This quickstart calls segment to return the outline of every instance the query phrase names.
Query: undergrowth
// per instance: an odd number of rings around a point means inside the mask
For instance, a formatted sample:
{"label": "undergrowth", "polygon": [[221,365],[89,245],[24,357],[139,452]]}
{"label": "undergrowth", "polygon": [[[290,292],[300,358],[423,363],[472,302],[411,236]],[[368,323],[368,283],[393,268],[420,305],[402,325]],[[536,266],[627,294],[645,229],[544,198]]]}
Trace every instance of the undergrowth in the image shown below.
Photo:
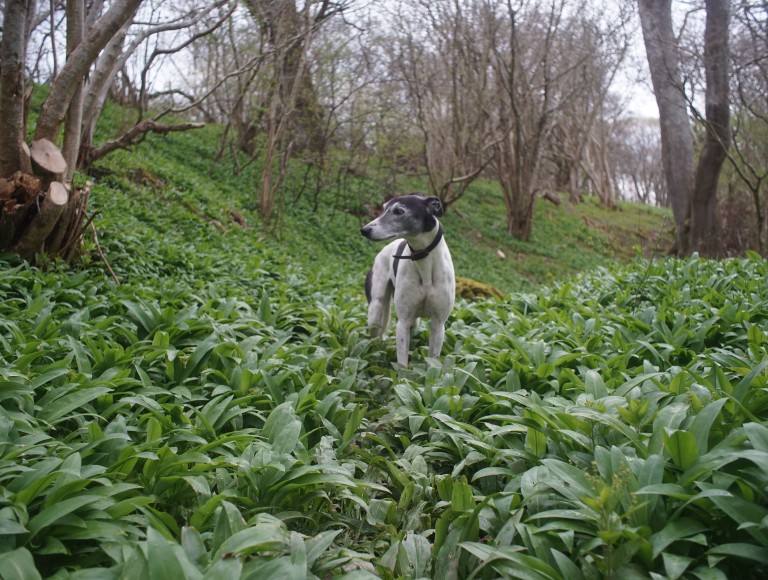
{"label": "undergrowth", "polygon": [[225,236],[198,218],[148,211],[166,200],[130,198],[112,190],[114,208],[100,226],[101,245],[121,284],[116,284],[97,260],[80,268],[36,270],[5,256],[0,279],[0,566],[5,577],[205,577],[494,578],[733,577],[740,573],[761,577],[768,567],[768,447],[765,331],[768,314],[765,262],[756,258],[718,262],[700,260],[640,262],[629,268],[606,268],[537,292],[484,302],[459,301],[448,326],[443,362],[425,360],[426,335],[417,333],[413,368],[398,368],[392,342],[367,339],[364,304],[355,277],[330,277],[331,265],[298,266],[271,240],[255,243],[249,232],[233,226]]}
{"label": "undergrowth", "polygon": [[[302,226],[285,215],[283,237],[263,236],[247,203],[251,193],[210,165],[206,172],[183,172],[157,148],[112,157],[93,177],[98,243],[116,278],[107,273],[93,238],[88,238],[81,266],[33,269],[7,255],[0,257],[0,574],[5,578],[527,578],[700,578],[764,577],[768,571],[768,311],[767,264],[756,256],[725,261],[641,259],[628,266],[600,266],[583,249],[585,274],[561,278],[547,287],[484,302],[459,301],[448,323],[442,361],[426,359],[426,329],[416,331],[411,368],[396,365],[393,340],[369,340],[360,281],[375,249],[359,236],[343,235],[362,219],[351,213],[314,214],[301,208]],[[495,233],[452,245],[458,264],[476,254],[477,277],[501,286],[508,272],[493,278],[491,262],[499,267]],[[541,207],[584,235],[583,247],[605,248],[608,238],[580,229],[563,208]],[[485,201],[445,219],[480,224],[494,218]],[[554,260],[559,252],[541,244],[537,255]]]}

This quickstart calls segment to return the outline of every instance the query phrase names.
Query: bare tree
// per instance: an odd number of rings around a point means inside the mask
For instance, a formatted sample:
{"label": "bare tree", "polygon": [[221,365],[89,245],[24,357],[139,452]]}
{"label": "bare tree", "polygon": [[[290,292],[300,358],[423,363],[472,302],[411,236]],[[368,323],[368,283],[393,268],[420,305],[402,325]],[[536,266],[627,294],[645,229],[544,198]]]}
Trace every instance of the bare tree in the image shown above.
{"label": "bare tree", "polygon": [[729,108],[729,37],[730,9],[728,0],[706,0],[706,27],[704,37],[704,62],[706,83],[704,124],[705,128],[704,144],[697,167],[690,207],[690,249],[707,256],[717,256],[720,252],[720,240],[717,207],[718,182],[723,164],[726,159],[731,140]]}
{"label": "bare tree", "polygon": [[[89,191],[87,187],[74,187],[72,181],[79,157],[82,166],[115,149],[137,143],[149,131],[163,132],[199,127],[197,123],[160,124],[158,118],[174,110],[171,105],[153,119],[141,119],[147,100],[139,98],[138,121],[122,135],[95,148],[91,143],[94,126],[103,106],[107,91],[134,51],[151,36],[170,31],[184,31],[183,38],[174,45],[157,45],[143,65],[139,95],[146,95],[148,88],[146,74],[157,58],[176,52],[215,29],[230,15],[236,4],[231,0],[221,0],[203,8],[191,8],[181,17],[163,22],[150,20],[139,26],[133,43],[123,50],[128,31],[142,4],[141,0],[92,1],[70,0],[63,4],[43,2],[48,8],[47,12],[35,10],[37,3],[15,0],[4,4],[3,35],[0,58],[0,127],[7,136],[0,145],[0,249],[9,249],[32,261],[40,253],[71,259],[77,254],[84,224]],[[33,37],[43,42],[50,41],[53,65],[50,71],[50,90],[40,110],[31,144],[28,148],[23,138],[27,132],[24,100],[28,95],[24,67],[27,44]],[[60,45],[57,38],[59,20],[66,23],[65,61],[60,65],[57,55]],[[220,13],[203,26],[193,31],[194,26],[220,8]],[[38,32],[48,21],[49,31]],[[166,4],[164,15],[174,11]],[[62,152],[56,146],[61,137]]]}
{"label": "bare tree", "polygon": [[243,0],[271,49],[271,70],[269,96],[266,106],[266,134],[260,187],[259,204],[263,222],[268,226],[273,220],[273,214],[287,169],[287,165],[294,147],[319,151],[324,145],[320,131],[322,111],[318,104],[311,76],[308,71],[308,55],[317,27],[330,18],[343,12],[353,0],[343,0],[336,2],[329,0],[307,0],[299,9],[296,0]]}
{"label": "bare tree", "polygon": [[625,199],[651,205],[667,206],[666,185],[662,169],[658,122],[652,120],[631,118],[619,121],[613,125],[614,142],[611,149],[617,177],[626,193]]}
{"label": "bare tree", "polygon": [[576,93],[585,62],[583,58],[574,62],[561,56],[568,50],[562,43],[567,36],[562,32],[570,24],[566,8],[578,13],[581,8],[570,5],[564,0],[551,0],[545,5],[536,2],[515,4],[508,0],[498,19],[497,37],[492,64],[494,72],[494,99],[497,104],[494,116],[497,153],[493,163],[496,176],[501,187],[507,211],[507,232],[518,239],[527,240],[531,233],[536,195],[543,185],[542,175],[547,149],[552,140],[560,116]]}
{"label": "bare tree", "polygon": [[[718,179],[730,145],[729,95],[728,76],[729,52],[728,48],[730,13],[728,0],[705,0],[706,22],[704,37],[703,63],[705,74],[705,114],[699,113],[692,98],[686,94],[680,75],[680,59],[672,26],[671,0],[639,0],[641,22],[651,75],[660,115],[662,142],[662,154],[669,193],[677,228],[677,251],[683,255],[693,250],[710,257],[720,254],[717,203]],[[692,135],[688,113],[689,108],[704,125],[704,144],[694,173]]]}
{"label": "bare tree", "polygon": [[568,23],[559,34],[561,69],[570,67],[579,71],[579,75],[567,75],[569,97],[563,102],[562,111],[557,116],[548,152],[556,168],[554,189],[568,191],[570,202],[579,203],[584,179],[605,206],[614,207],[616,200],[616,191],[609,160],[609,149],[612,143],[609,134],[621,107],[615,99],[611,98],[610,91],[617,74],[625,59],[630,41],[628,25],[631,13],[630,3],[620,3],[609,8],[604,5],[583,8],[568,18]]}
{"label": "bare tree", "polygon": [[[86,83],[79,162],[79,168],[87,169],[94,161],[118,148],[126,148],[140,141],[150,132],[163,133],[201,127],[195,123],[159,123],[160,119],[176,111],[172,101],[151,119],[144,118],[151,96],[147,78],[154,64],[166,56],[177,54],[195,41],[210,35],[221,27],[232,16],[237,4],[232,0],[220,0],[202,5],[183,6],[179,13],[166,4],[162,12],[158,14],[154,11],[134,30],[130,41],[126,46],[126,39],[134,19],[129,20],[111,39],[95,63]],[[97,146],[92,142],[95,129],[110,90],[114,85],[116,78],[136,52],[151,39],[183,31],[181,40],[155,46],[141,65],[138,93],[133,102],[136,109],[136,122],[124,132],[107,143]],[[170,92],[180,91],[180,86]]]}
{"label": "bare tree", "polygon": [[[736,238],[735,249],[755,248],[764,256],[768,251],[768,222],[765,205],[765,185],[768,181],[768,167],[766,163],[766,139],[768,135],[768,53],[768,6],[763,2],[740,2],[734,14],[735,30],[733,36],[731,55],[732,59],[731,92],[733,133],[732,146],[729,152],[730,169],[729,176],[729,195],[726,200],[727,214],[736,214],[739,222],[736,226],[737,239],[733,232],[726,232],[725,238]],[[755,223],[755,232],[745,232],[743,212],[739,211],[743,204],[741,198],[745,188]]]}
{"label": "bare tree", "polygon": [[492,6],[485,1],[464,2],[437,2],[422,1],[399,7],[393,66],[405,88],[417,125],[423,136],[424,156],[430,194],[439,196],[445,207],[459,199],[490,162],[493,152],[490,111],[487,102],[493,37],[485,28],[493,22]]}
{"label": "bare tree", "polygon": [[694,173],[694,158],[692,133],[680,68],[680,59],[677,39],[672,25],[671,0],[638,0],[638,7],[652,83],[661,120],[660,124],[662,159],[669,198],[676,225],[676,246],[679,253],[687,253],[689,247],[687,219],[690,200],[692,196]]}
{"label": "bare tree", "polygon": [[0,141],[0,177],[7,177],[19,170],[30,171],[29,162],[23,160],[24,130],[24,95],[25,91],[24,68],[27,43],[27,29],[28,19],[34,14],[35,2],[23,0],[7,0],[4,7],[2,44],[0,46],[0,117],[0,133],[3,137]]}

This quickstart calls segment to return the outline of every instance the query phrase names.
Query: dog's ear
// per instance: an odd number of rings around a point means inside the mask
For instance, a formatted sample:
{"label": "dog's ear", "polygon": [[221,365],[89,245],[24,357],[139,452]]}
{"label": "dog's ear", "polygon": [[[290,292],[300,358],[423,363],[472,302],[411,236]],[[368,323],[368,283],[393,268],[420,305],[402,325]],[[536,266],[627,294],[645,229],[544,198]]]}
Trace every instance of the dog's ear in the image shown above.
{"label": "dog's ear", "polygon": [[440,218],[443,214],[443,207],[442,203],[438,197],[433,196],[425,198],[425,203],[427,210],[429,214]]}

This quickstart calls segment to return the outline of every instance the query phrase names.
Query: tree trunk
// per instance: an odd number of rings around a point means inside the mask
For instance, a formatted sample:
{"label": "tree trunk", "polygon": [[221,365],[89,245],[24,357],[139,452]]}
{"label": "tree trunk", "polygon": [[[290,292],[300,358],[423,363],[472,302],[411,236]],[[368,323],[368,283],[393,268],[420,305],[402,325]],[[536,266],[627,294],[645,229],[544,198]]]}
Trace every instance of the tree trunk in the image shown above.
{"label": "tree trunk", "polygon": [[69,194],[63,183],[53,181],[50,186],[40,206],[39,212],[16,243],[11,247],[11,251],[18,253],[22,258],[32,261],[37,253],[43,250],[45,240],[52,231],[67,205]]}
{"label": "tree trunk", "polygon": [[81,141],[81,147],[88,151],[93,145],[93,138],[97,121],[106,100],[111,83],[122,63],[121,54],[130,23],[129,20],[109,42],[100,56],[96,65],[87,83],[84,100]]}
{"label": "tree trunk", "polygon": [[322,154],[326,144],[323,129],[322,111],[312,77],[306,69],[306,60],[309,43],[305,40],[313,31],[313,27],[332,14],[329,10],[333,3],[325,2],[318,13],[312,16],[298,10],[295,0],[245,0],[245,4],[255,21],[269,30],[269,39],[273,46],[280,51],[279,60],[280,64],[277,76],[278,89],[285,107],[290,113],[290,127],[291,137],[296,149],[308,151],[314,154]]}
{"label": "tree trunk", "polygon": [[686,232],[688,213],[692,196],[694,180],[694,160],[692,135],[679,65],[678,47],[672,26],[671,0],[638,0],[639,13],[652,83],[659,111],[663,168],[667,184],[668,198],[672,206],[677,232],[676,249],[679,254],[687,254],[689,250],[688,236]]}
{"label": "tree trunk", "polygon": [[143,0],[116,0],[97,22],[84,39],[71,53],[60,73],[52,84],[50,94],[42,106],[35,133],[35,139],[46,138],[55,142],[65,116],[73,97],[91,66],[107,43],[117,34],[125,23],[131,19]]}
{"label": "tree trunk", "polygon": [[706,129],[704,145],[699,161],[695,177],[695,183],[691,203],[690,238],[691,250],[706,256],[716,256],[720,254],[720,241],[717,208],[717,196],[719,175],[730,145],[730,131],[728,79],[728,46],[729,4],[728,0],[706,0],[706,23],[704,43],[704,61],[706,80],[705,106],[706,110]]}
{"label": "tree trunk", "polygon": [[[66,113],[62,152],[68,166],[67,170],[63,178],[65,184],[70,185],[73,179],[79,153],[83,112],[83,80],[80,80],[73,95]],[[66,7],[67,25],[67,36],[66,41],[68,58],[82,42],[84,33],[85,13],[85,0],[69,0]]]}
{"label": "tree trunk", "polygon": [[9,177],[16,171],[22,168],[22,145],[24,137],[23,119],[24,99],[24,70],[26,31],[26,23],[30,2],[22,0],[6,0],[3,20],[0,68],[0,136],[0,177]]}

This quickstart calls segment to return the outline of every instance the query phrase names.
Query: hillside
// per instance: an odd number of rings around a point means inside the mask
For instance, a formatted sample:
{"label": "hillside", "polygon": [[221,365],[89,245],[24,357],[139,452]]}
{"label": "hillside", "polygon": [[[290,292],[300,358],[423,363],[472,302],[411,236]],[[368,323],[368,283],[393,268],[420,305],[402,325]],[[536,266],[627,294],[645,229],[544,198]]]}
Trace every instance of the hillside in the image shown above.
{"label": "hillside", "polygon": [[[235,177],[229,160],[214,162],[220,136],[216,128],[152,138],[134,151],[117,153],[96,167],[94,204],[104,208],[103,215],[121,212],[129,199],[132,208],[145,205],[145,223],[169,213],[181,220],[207,220],[211,235],[228,235],[238,227],[232,219],[232,209],[245,218],[255,248],[277,244],[280,252],[297,264],[327,267],[329,276],[352,275],[362,279],[379,247],[359,235],[359,229],[368,219],[367,213],[391,191],[373,177],[362,177],[348,183],[346,190],[330,189],[306,194],[299,167],[290,178],[275,236],[265,235],[255,208],[258,178],[254,164]],[[458,275],[491,285],[505,293],[529,290],[610,263],[625,263],[639,256],[664,255],[672,243],[673,227],[666,210],[622,202],[617,210],[603,209],[591,197],[575,207],[563,202],[559,207],[539,199],[531,241],[522,243],[507,235],[504,205],[497,187],[490,182],[479,182],[449,210],[443,220]],[[404,177],[394,190],[398,193],[417,191],[424,185],[416,180]],[[219,233],[213,220],[222,225],[226,233]],[[311,209],[316,197],[319,209]]]}
{"label": "hillside", "polygon": [[[573,209],[542,204],[531,244],[514,244],[493,232],[503,213],[480,186],[444,220],[460,272],[505,289],[503,299],[458,302],[448,323],[442,360],[426,360],[426,331],[415,332],[411,367],[396,365],[394,341],[369,340],[361,282],[376,247],[358,235],[360,218],[346,211],[312,212],[300,202],[286,209],[278,238],[263,235],[251,206],[253,177],[232,178],[226,166],[208,161],[216,131],[151,139],[136,151],[108,158],[94,174],[93,203],[98,244],[88,237],[84,264],[33,269],[9,255],[0,256],[0,567],[3,578],[223,578],[464,579],[761,578],[768,572],[768,266],[756,255],[725,261],[652,259],[614,266],[607,257],[626,260],[660,231],[663,213],[629,206],[607,213],[589,203]],[[359,208],[358,191],[350,188],[339,208]],[[108,273],[100,249],[120,284]]]}

